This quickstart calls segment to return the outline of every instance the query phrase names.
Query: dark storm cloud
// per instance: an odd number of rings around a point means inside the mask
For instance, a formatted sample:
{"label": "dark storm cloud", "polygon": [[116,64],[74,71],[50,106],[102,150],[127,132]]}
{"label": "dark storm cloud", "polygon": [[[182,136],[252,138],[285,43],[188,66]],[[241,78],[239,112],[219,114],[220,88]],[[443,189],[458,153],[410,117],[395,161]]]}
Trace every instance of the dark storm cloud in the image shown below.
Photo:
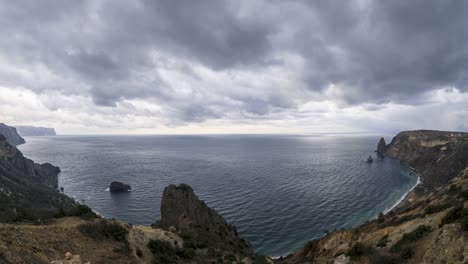
{"label": "dark storm cloud", "polygon": [[[225,117],[224,113],[235,112],[245,116],[261,116],[267,118],[269,114],[279,111],[295,111],[299,104],[311,100],[309,91],[314,93],[314,100],[334,100],[351,104],[369,103],[377,105],[391,101],[408,104],[420,104],[422,93],[443,87],[452,86],[462,91],[467,91],[468,50],[466,28],[468,24],[468,4],[463,1],[412,0],[376,1],[230,1],[208,0],[193,1],[151,0],[129,1],[8,1],[4,0],[0,6],[0,62],[38,73],[32,76],[10,73],[0,73],[0,84],[25,87],[39,93],[49,90],[57,90],[64,94],[78,94],[91,97],[95,105],[115,107],[118,102],[128,99],[140,99],[167,108],[168,116],[176,122],[198,122]],[[277,67],[276,75],[288,71],[285,54],[298,56],[305,62],[287,86],[276,84],[271,81],[262,85],[263,77],[271,67]],[[224,82],[211,83],[193,69],[199,65],[211,71],[213,75],[223,76]],[[239,85],[232,85],[229,74],[236,75],[239,71],[252,74]],[[41,75],[44,67],[52,77],[51,81],[37,81],[37,75]],[[164,71],[176,71],[188,79],[179,81],[179,75],[169,76]],[[332,85],[336,91],[328,92]]]}
{"label": "dark storm cloud", "polygon": [[359,6],[358,2],[344,1],[306,1],[315,16],[316,23],[313,27],[305,26],[296,39],[297,47],[306,59],[311,73],[305,76],[310,89],[321,90],[332,84],[343,86],[346,101],[350,103],[369,101],[380,103],[392,100],[409,103],[407,97],[417,95],[425,91],[446,86],[453,86],[466,91],[468,60],[468,52],[466,28],[468,21],[468,4],[463,1],[437,1],[416,0],[412,1],[369,1],[368,5]]}

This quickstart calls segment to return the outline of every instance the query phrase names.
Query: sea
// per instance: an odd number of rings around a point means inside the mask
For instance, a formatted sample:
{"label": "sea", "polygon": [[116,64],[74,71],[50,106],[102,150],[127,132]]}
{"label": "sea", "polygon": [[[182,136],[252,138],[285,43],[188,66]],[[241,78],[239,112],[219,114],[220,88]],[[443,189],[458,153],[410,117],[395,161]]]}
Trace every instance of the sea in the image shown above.
{"label": "sea", "polygon": [[[258,254],[273,256],[286,255],[298,249],[308,241],[319,238],[334,230],[353,227],[373,218],[395,206],[417,182],[417,177],[396,159],[386,157],[381,160],[374,151],[381,135],[367,134],[333,135],[329,134],[311,135],[151,135],[122,135],[26,137],[27,143],[18,147],[25,156],[39,163],[49,162],[60,167],[59,184],[67,195],[84,202],[104,217],[113,218],[133,224],[149,225],[160,219],[160,203],[163,190],[167,185],[185,183],[191,185],[197,195],[229,222],[237,226],[239,234],[250,241]],[[132,186],[132,191],[123,193],[109,193],[108,188],[111,181],[121,181]],[[369,155],[373,156],[373,163],[366,162]],[[392,138],[386,137],[387,142]]]}

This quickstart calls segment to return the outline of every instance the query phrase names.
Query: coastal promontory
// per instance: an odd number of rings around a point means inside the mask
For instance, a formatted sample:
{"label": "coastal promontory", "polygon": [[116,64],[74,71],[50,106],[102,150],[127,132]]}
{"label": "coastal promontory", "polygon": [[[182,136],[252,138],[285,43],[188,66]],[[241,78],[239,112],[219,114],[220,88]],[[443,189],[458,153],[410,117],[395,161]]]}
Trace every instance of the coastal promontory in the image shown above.
{"label": "coastal promontory", "polygon": [[27,126],[16,126],[17,132],[22,136],[56,136],[56,132],[54,128],[43,127]]}
{"label": "coastal promontory", "polygon": [[9,126],[3,123],[0,123],[0,135],[3,135],[10,144],[14,146],[17,146],[25,143],[25,141],[18,133],[16,128],[14,127]]}
{"label": "coastal promontory", "polygon": [[59,169],[51,164],[37,164],[27,159],[2,136],[0,142],[0,209],[0,263],[60,263],[68,259],[79,259],[84,263],[190,263],[279,263],[283,264],[316,263],[360,263],[365,264],[400,263],[456,263],[463,264],[468,257],[468,168],[466,148],[468,148],[467,133],[462,133],[420,130],[400,132],[385,149],[385,155],[400,159],[401,163],[411,166],[422,179],[424,187],[419,186],[407,195],[402,203],[391,211],[379,214],[365,223],[352,229],[331,231],[321,238],[310,241],[290,255],[272,259],[255,255],[251,244],[239,234],[236,227],[229,223],[218,213],[198,197],[191,186],[184,184],[167,186],[162,194],[161,217],[153,226],[141,226],[99,217],[89,207],[78,203],[56,191],[56,178]]}
{"label": "coastal promontory", "polygon": [[160,223],[163,228],[174,228],[182,233],[191,237],[196,241],[208,247],[213,247],[220,246],[244,256],[254,255],[254,251],[250,243],[240,237],[235,226],[227,223],[221,215],[201,201],[190,186],[185,184],[171,185],[164,189],[161,205],[161,219]]}

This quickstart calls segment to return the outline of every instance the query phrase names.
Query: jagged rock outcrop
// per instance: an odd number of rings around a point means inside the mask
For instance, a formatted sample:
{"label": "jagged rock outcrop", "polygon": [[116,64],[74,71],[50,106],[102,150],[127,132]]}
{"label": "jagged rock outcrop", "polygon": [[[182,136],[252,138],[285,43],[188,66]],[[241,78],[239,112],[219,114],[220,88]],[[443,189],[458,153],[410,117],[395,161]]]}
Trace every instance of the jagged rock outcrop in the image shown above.
{"label": "jagged rock outcrop", "polygon": [[19,135],[24,136],[56,136],[56,132],[54,128],[41,127],[27,126],[16,126],[17,131]]}
{"label": "jagged rock outcrop", "polygon": [[446,183],[454,177],[463,169],[468,165],[468,133],[421,130],[417,131],[406,131],[398,133],[387,147],[385,154],[399,159],[404,163],[415,168],[422,177],[424,184],[428,186],[435,186]]}
{"label": "jagged rock outcrop", "polygon": [[276,261],[276,263],[287,264],[318,263],[368,263],[372,264],[383,263],[465,263],[468,257],[467,239],[468,235],[468,165],[466,151],[468,133],[429,131],[406,131],[398,134],[387,147],[385,154],[395,157],[416,168],[423,178],[430,180],[444,179],[444,182],[438,182],[436,188],[426,187],[415,188],[404,200],[399,206],[390,212],[350,230],[342,230],[333,232],[320,239],[310,241],[302,248],[290,255]]}
{"label": "jagged rock outcrop", "polygon": [[0,135],[3,135],[10,144],[14,146],[20,145],[25,143],[25,140],[17,133],[17,129],[14,127],[8,126],[3,123],[0,123]]}
{"label": "jagged rock outcrop", "polygon": [[22,153],[15,147],[9,144],[4,136],[0,136],[0,221],[14,221],[27,219],[32,220],[48,218],[52,217],[61,208],[66,209],[75,206],[75,202],[70,198],[56,191],[60,169],[48,163],[42,164],[38,164],[24,157]]}
{"label": "jagged rock outcrop", "polygon": [[240,255],[246,256],[253,255],[253,248],[247,241],[241,238],[237,232],[236,227],[226,222],[223,217],[214,210],[210,208],[202,201],[197,197],[190,186],[185,184],[181,184],[178,186],[174,185],[170,185],[164,189],[161,205],[161,218],[160,225],[164,228],[169,228],[174,227],[182,236],[189,237],[198,243],[202,243],[209,247],[221,248],[227,251],[230,251]]}
{"label": "jagged rock outcrop", "polygon": [[377,153],[381,155],[384,155],[385,151],[386,151],[387,145],[384,138],[382,137],[379,141],[377,148]]}
{"label": "jagged rock outcrop", "polygon": [[132,189],[130,185],[117,181],[113,181],[110,185],[109,188],[110,192],[126,192],[131,190]]}

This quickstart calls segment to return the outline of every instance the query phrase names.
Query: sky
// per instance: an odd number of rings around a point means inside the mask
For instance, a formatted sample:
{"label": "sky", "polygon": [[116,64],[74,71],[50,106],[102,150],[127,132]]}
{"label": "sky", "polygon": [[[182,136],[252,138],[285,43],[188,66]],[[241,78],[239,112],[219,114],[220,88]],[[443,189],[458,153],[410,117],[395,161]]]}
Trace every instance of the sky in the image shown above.
{"label": "sky", "polygon": [[12,125],[54,126],[59,134],[121,134],[288,133],[339,133],[362,132],[391,133],[401,130],[430,129],[468,131],[468,2],[455,0],[403,0],[381,1],[357,0],[290,1],[276,0],[196,0],[95,0],[85,1],[41,0],[0,0],[0,121]]}

